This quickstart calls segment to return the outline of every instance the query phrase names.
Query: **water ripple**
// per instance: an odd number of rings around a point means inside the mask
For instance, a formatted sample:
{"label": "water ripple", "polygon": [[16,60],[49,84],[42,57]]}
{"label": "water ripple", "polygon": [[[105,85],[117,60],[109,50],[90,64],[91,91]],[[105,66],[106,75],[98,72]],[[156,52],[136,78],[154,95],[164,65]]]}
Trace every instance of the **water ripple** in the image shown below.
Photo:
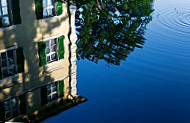
{"label": "water ripple", "polygon": [[181,6],[179,7],[169,7],[161,10],[157,10],[157,11],[153,18],[153,22],[149,29],[149,30],[146,36],[147,39],[151,39],[151,43],[147,44],[146,46],[149,50],[149,52],[153,52],[159,54],[161,54],[167,56],[172,56],[174,59],[177,58],[183,59],[185,63],[189,62],[190,52],[190,6]]}
{"label": "water ripple", "polygon": [[179,36],[179,34],[185,36],[190,36],[190,32],[189,34],[190,28],[190,7],[188,8],[184,8],[182,9],[172,8],[158,13],[160,14],[157,15],[159,24],[160,25],[162,29],[170,31],[173,33],[177,33]]}
{"label": "water ripple", "polygon": [[[175,7],[173,6],[164,8],[162,7],[161,6],[160,10],[156,10],[154,15],[153,16],[153,20],[148,29],[145,37],[146,37],[147,41],[144,47],[143,53],[139,52],[140,56],[144,55],[143,58],[136,57],[136,58],[132,60],[133,64],[138,66],[139,70],[140,69],[137,73],[146,76],[146,75],[153,78],[162,79],[166,81],[168,80],[177,81],[182,81],[186,82],[190,80],[189,76],[190,68],[189,70],[190,64],[190,29],[190,6],[180,6],[176,5]],[[150,73],[146,74],[145,71],[153,71]]]}

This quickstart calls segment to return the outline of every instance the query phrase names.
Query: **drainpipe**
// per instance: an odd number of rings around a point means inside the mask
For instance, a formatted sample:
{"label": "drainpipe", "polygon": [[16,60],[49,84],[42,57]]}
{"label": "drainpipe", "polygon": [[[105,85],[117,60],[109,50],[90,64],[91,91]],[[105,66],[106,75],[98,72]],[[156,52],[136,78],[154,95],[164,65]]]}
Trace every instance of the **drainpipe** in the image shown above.
{"label": "drainpipe", "polygon": [[69,36],[70,42],[70,52],[71,50],[70,56],[71,54],[70,59],[70,65],[71,63],[70,68],[70,95],[73,97],[77,96],[77,90],[76,83],[77,85],[76,73],[77,75],[76,71],[77,69],[76,60],[77,60],[76,56],[77,44],[76,46],[77,37],[75,29],[75,13],[77,9],[77,7],[73,5],[71,5],[69,6],[70,18],[70,38]]}

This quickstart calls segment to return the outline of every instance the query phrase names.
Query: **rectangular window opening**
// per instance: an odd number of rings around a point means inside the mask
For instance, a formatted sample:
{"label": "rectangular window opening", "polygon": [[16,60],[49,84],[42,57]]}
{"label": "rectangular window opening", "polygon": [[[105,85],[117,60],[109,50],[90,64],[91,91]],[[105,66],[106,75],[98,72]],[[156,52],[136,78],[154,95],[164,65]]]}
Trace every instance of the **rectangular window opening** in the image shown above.
{"label": "rectangular window opening", "polygon": [[54,0],[43,0],[43,4],[42,2],[43,6],[43,16],[44,18],[54,16],[55,7],[53,1]]}
{"label": "rectangular window opening", "polygon": [[0,0],[0,25],[4,27],[10,26],[11,25],[10,18],[9,9],[8,5],[7,0]]}
{"label": "rectangular window opening", "polygon": [[58,52],[57,48],[58,50],[58,45],[57,38],[53,39],[52,39],[45,42],[46,44],[46,59],[47,63],[51,63],[51,62],[59,60],[58,59]]}
{"label": "rectangular window opening", "polygon": [[55,82],[51,84],[46,87],[47,89],[47,98],[49,103],[57,99],[58,97],[58,82]]}
{"label": "rectangular window opening", "polygon": [[11,98],[13,99],[10,99],[4,102],[5,108],[5,120],[10,120],[8,119],[14,118],[14,117],[19,115],[19,111],[18,102],[16,98]]}
{"label": "rectangular window opening", "polygon": [[14,75],[18,73],[17,70],[16,54],[16,49],[11,49],[13,50],[9,50],[5,52],[1,52],[0,55],[0,62],[1,66],[0,64],[1,68],[0,66],[1,74],[2,78],[4,78]]}

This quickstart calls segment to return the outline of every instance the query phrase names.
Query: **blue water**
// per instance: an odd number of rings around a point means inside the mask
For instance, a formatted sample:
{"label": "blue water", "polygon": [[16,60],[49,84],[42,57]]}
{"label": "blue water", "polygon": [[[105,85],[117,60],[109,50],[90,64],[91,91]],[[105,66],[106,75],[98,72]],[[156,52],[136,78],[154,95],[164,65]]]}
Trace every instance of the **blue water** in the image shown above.
{"label": "blue water", "polygon": [[146,39],[142,49],[137,48],[127,57],[126,61],[121,61],[121,66],[109,65],[101,59],[97,64],[87,60],[79,60],[77,63],[78,68],[77,73],[78,89],[78,93],[88,99],[87,102],[68,110],[48,119],[43,122],[84,123],[190,123],[190,0],[156,0],[153,7],[155,11],[152,13],[153,19],[147,26],[147,30],[144,36]]}

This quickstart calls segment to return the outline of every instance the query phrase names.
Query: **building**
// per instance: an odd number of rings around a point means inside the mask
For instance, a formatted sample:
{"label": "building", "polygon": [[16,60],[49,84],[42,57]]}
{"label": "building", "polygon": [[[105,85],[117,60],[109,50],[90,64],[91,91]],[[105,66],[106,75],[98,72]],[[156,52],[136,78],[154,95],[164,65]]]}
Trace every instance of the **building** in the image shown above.
{"label": "building", "polygon": [[[58,104],[64,104],[63,109],[70,107],[74,104],[85,101],[85,98],[83,98],[77,94],[76,85],[76,46],[75,42],[77,38],[75,31],[75,6],[70,6],[66,3],[60,1],[48,0],[32,0],[28,1],[24,0],[0,0],[0,121],[4,121],[37,120],[41,120],[46,117],[48,117],[41,113],[53,105]],[[49,115],[55,114],[55,112],[47,114]],[[29,117],[35,117],[33,119]]]}

